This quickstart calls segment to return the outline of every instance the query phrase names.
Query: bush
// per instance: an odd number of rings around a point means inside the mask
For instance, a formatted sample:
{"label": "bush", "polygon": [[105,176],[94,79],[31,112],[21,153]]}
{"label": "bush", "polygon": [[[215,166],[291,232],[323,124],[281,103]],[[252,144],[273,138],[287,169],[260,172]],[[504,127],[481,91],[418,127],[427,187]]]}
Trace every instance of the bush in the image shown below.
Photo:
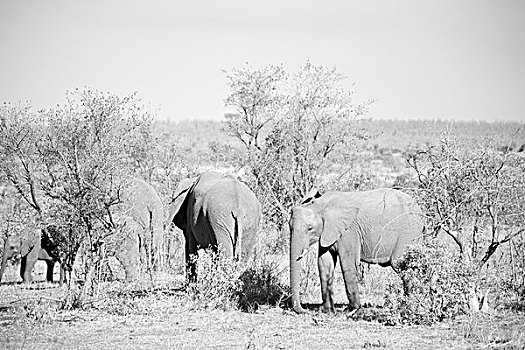
{"label": "bush", "polygon": [[244,311],[256,311],[260,305],[274,305],[283,299],[285,287],[279,282],[273,266],[269,263],[250,264],[247,266],[213,252],[207,250],[200,251],[197,263],[197,281],[188,285],[188,293],[193,309],[220,309],[224,310],[237,309]]}
{"label": "bush", "polygon": [[520,237],[516,237],[512,240],[508,250],[499,262],[501,267],[498,275],[500,278],[499,285],[501,288],[499,295],[505,307],[518,311],[525,312],[525,237],[521,236]]}
{"label": "bush", "polygon": [[241,268],[238,263],[210,250],[201,250],[198,255],[197,266],[197,280],[188,286],[188,295],[194,309],[220,309],[227,310],[235,307],[237,300],[236,294],[240,287],[240,282],[239,278],[242,273]]}
{"label": "bush", "polygon": [[469,291],[477,284],[477,276],[474,266],[463,263],[456,252],[452,252],[446,245],[433,240],[425,243],[411,246],[404,256],[400,266],[400,276],[403,281],[402,287],[398,284],[390,284],[387,289],[385,306],[390,308],[393,316],[398,322],[413,324],[428,324],[454,318],[469,312]]}
{"label": "bush", "polygon": [[276,275],[273,268],[269,265],[260,265],[258,266],[250,267],[243,272],[240,277],[241,284],[237,294],[239,308],[243,311],[256,311],[260,305],[269,305],[273,306],[278,305],[285,295],[286,288],[281,284]]}

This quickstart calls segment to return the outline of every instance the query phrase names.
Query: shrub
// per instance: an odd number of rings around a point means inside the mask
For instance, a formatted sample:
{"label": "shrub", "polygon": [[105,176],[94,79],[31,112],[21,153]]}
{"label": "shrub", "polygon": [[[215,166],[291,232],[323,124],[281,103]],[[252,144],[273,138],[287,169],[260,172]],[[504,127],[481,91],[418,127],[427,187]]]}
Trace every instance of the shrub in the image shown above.
{"label": "shrub", "polygon": [[387,289],[385,306],[389,307],[395,319],[399,322],[413,324],[428,324],[449,319],[468,313],[469,309],[469,293],[471,289],[477,282],[477,276],[474,266],[461,262],[457,253],[453,252],[443,244],[434,240],[411,246],[404,256],[400,266],[400,276],[403,281],[402,287],[398,284],[390,284]]}
{"label": "shrub", "polygon": [[240,277],[240,288],[237,292],[238,304],[239,308],[244,311],[256,311],[260,305],[269,305],[273,306],[278,305],[285,295],[286,286],[285,288],[278,279],[273,268],[268,264],[262,265],[250,267],[243,272]]}
{"label": "shrub", "polygon": [[521,236],[513,239],[509,248],[502,260],[502,267],[499,276],[501,280],[499,284],[502,290],[499,295],[503,300],[504,305],[509,308],[518,311],[525,311],[525,237]]}
{"label": "shrub", "polygon": [[245,265],[208,250],[199,252],[199,257],[197,263],[197,281],[188,285],[188,298],[190,298],[193,309],[240,309],[244,311],[256,311],[260,305],[275,305],[284,298],[285,288],[278,279],[275,267],[270,263],[259,262]]}
{"label": "shrub", "polygon": [[210,250],[201,250],[198,255],[197,266],[197,280],[188,286],[188,295],[194,309],[223,309],[225,310],[235,308],[237,301],[237,293],[240,288],[240,277],[242,273],[240,265],[236,262]]}

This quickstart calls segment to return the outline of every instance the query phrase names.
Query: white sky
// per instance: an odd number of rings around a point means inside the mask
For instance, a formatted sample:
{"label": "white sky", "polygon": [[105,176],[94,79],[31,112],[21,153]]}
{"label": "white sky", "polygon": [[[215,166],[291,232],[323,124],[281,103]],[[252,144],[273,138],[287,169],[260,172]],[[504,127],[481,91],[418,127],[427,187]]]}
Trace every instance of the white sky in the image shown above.
{"label": "white sky", "polygon": [[256,66],[283,63],[288,70],[295,70],[308,60],[317,65],[334,66],[356,84],[359,98],[377,98],[369,117],[510,120],[525,120],[525,0],[345,0],[337,1],[233,0],[160,1],[98,0],[0,0],[0,101],[31,101],[35,107],[49,107],[65,102],[65,91],[88,86],[99,90],[126,93],[138,91],[143,100],[161,108],[159,115],[163,119],[221,119],[224,111],[223,101],[227,94],[226,80],[221,70],[241,66],[246,62]]}

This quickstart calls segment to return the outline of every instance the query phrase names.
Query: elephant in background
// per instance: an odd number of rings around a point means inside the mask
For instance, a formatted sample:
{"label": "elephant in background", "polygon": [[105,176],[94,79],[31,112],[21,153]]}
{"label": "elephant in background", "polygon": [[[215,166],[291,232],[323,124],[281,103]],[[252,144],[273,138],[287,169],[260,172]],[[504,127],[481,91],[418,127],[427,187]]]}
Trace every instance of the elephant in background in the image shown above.
{"label": "elephant in background", "polygon": [[408,245],[421,236],[423,231],[422,212],[411,196],[395,189],[377,189],[377,190],[358,192],[328,192],[322,195],[314,189],[297,205],[292,208],[290,222],[290,280],[293,309],[299,313],[304,312],[299,298],[300,268],[299,261],[305,254],[311,244],[318,242],[318,264],[323,304],[321,309],[326,312],[334,312],[333,291],[334,269],[339,257],[349,303],[348,310],[357,310],[360,306],[358,287],[357,268],[361,261],[391,267],[396,271],[398,260],[403,254]]}
{"label": "elephant in background", "polygon": [[116,253],[116,257],[121,263],[125,271],[127,281],[137,280],[141,267],[145,267],[149,271],[158,267],[163,264],[162,259],[161,249],[164,241],[164,232],[163,228],[165,215],[163,205],[159,196],[155,190],[151,185],[140,179],[133,179],[128,187],[123,191],[121,199],[122,201],[121,211],[118,215],[118,223],[121,230],[118,241],[115,248]]}
{"label": "elephant in background", "polygon": [[[43,260],[47,263],[46,281],[53,282],[53,271],[56,262],[60,263],[61,259],[59,245],[55,242],[54,227],[48,227],[41,230],[35,230],[25,237],[18,235],[9,235],[5,241],[2,260],[0,268],[0,281],[2,279],[8,259],[20,259],[20,274],[24,283],[31,283],[32,279],[32,271],[37,260]],[[65,272],[61,263],[60,270],[60,281],[61,285],[65,280]]]}
{"label": "elephant in background", "polygon": [[199,248],[210,248],[216,251],[219,249],[224,256],[245,261],[251,256],[256,240],[257,233],[261,217],[261,206],[254,193],[243,183],[231,176],[211,171],[202,174],[196,178],[183,180],[177,188],[169,208],[168,223],[173,223],[184,232],[185,244],[185,256],[188,281],[195,281],[195,256]]}
{"label": "elephant in background", "polygon": [[0,267],[0,282],[3,277],[8,260],[20,260],[20,275],[25,283],[30,283],[32,280],[32,271],[37,260],[42,260],[46,262],[47,266],[46,281],[53,282],[53,270],[56,262],[60,262],[60,282],[65,282],[65,275],[63,263],[63,236],[54,226],[50,225],[42,229],[38,229],[38,224],[35,222],[28,222],[27,218],[21,219],[25,214],[30,215],[19,194],[14,187],[8,186],[0,186],[0,230],[5,233],[5,238],[3,242],[3,250],[2,259]]}

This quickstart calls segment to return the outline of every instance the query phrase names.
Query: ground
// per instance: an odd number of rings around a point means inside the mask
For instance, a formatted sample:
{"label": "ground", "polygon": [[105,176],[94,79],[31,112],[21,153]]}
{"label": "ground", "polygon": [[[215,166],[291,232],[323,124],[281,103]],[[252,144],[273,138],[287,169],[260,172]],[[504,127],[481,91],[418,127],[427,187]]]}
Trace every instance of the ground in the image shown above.
{"label": "ground", "polygon": [[377,322],[357,321],[347,317],[341,310],[335,315],[325,315],[312,310],[302,316],[278,307],[263,307],[256,313],[216,310],[192,310],[191,306],[186,304],[183,291],[160,291],[129,297],[127,303],[120,300],[105,300],[86,311],[64,311],[59,309],[59,301],[66,289],[55,284],[38,282],[28,286],[17,284],[5,284],[0,287],[0,349],[157,349],[161,348],[176,349],[362,349],[370,348],[387,349],[523,349],[524,337],[525,317],[515,316],[507,322],[508,334],[502,335],[505,327],[491,328],[499,334],[481,334],[473,328],[471,324],[461,320],[430,326],[388,326]]}
{"label": "ground", "polygon": [[270,309],[260,313],[251,314],[233,311],[186,311],[175,309],[172,314],[159,316],[128,315],[124,316],[104,314],[104,312],[74,313],[58,314],[55,320],[42,322],[20,322],[3,318],[0,333],[0,347],[10,349],[31,348],[76,349],[111,348],[116,349],[132,348],[137,349],[151,349],[166,348],[189,349],[215,348],[221,349],[351,349],[373,348],[398,349],[430,349],[443,348],[467,349],[469,344],[448,328],[443,326],[430,328],[414,327],[392,327],[361,321],[351,321],[342,316],[308,315],[298,315],[278,309]]}

